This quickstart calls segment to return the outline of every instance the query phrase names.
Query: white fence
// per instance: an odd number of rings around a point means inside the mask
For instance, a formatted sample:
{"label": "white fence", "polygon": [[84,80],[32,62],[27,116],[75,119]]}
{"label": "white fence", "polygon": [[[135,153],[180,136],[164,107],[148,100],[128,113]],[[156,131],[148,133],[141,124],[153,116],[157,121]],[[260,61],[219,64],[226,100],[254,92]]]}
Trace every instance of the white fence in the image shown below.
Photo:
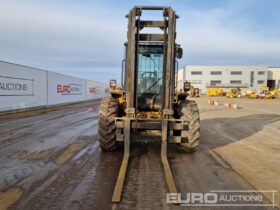
{"label": "white fence", "polygon": [[108,85],[104,83],[96,82],[88,80],[87,81],[87,93],[86,97],[88,100],[93,99],[102,98],[108,95]]}
{"label": "white fence", "polygon": [[48,105],[53,105],[57,104],[73,102],[86,100],[86,80],[69,76],[51,72],[48,72]]}
{"label": "white fence", "polygon": [[53,105],[76,102],[100,98],[107,96],[107,84],[83,79],[65,75],[18,65],[0,61],[0,111],[6,111],[29,108]]}

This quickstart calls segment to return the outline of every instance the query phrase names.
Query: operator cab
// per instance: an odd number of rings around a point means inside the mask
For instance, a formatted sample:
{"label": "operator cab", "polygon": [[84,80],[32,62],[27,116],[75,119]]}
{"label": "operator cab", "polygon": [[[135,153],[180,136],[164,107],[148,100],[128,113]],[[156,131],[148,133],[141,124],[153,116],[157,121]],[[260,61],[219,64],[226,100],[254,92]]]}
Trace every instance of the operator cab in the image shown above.
{"label": "operator cab", "polygon": [[[138,111],[159,111],[162,109],[163,87],[163,78],[164,56],[164,42],[140,42],[138,46],[138,52],[136,70],[136,81],[137,79],[136,88],[136,106]],[[178,45],[176,45],[176,58],[181,59],[183,54],[183,49]],[[126,69],[126,65],[122,67]],[[128,46],[125,44],[126,48]]]}

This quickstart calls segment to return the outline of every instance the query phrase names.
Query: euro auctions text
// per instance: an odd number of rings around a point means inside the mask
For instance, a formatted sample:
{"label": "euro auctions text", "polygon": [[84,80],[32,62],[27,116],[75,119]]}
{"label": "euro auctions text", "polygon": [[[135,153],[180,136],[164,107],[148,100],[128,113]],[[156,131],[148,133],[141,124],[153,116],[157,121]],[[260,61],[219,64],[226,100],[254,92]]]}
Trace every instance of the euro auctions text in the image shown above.
{"label": "euro auctions text", "polygon": [[[192,192],[184,194],[180,193],[167,193],[166,200],[168,204],[174,203],[178,203],[182,206],[270,206],[274,207],[278,205],[274,202],[274,198],[276,195],[277,191],[273,190],[253,191],[255,190],[213,190],[206,193]],[[266,200],[263,194],[270,194],[273,202],[265,202]]]}

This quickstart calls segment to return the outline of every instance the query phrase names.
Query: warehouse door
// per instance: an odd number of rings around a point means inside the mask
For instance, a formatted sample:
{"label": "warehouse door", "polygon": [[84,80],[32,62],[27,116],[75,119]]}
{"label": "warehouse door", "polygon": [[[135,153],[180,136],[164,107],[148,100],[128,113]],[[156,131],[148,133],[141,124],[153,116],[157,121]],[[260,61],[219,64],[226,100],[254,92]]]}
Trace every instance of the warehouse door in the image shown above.
{"label": "warehouse door", "polygon": [[267,80],[267,85],[269,88],[270,89],[275,89],[275,82],[276,84],[275,80]]}

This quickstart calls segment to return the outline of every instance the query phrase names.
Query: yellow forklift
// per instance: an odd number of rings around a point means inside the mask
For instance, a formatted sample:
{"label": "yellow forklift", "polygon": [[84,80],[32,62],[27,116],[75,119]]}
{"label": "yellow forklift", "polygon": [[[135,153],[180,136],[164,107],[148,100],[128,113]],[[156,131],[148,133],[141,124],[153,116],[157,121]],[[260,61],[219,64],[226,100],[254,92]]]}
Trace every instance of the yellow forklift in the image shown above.
{"label": "yellow forklift", "polygon": [[[151,139],[151,132],[155,136],[159,136],[161,140],[161,158],[168,188],[170,193],[177,193],[177,189],[171,172],[167,157],[167,144],[172,143],[177,145],[177,149],[181,152],[194,152],[199,144],[200,136],[200,124],[199,111],[196,102],[187,99],[188,94],[185,90],[182,92],[176,92],[177,75],[178,67],[176,59],[182,58],[183,51],[179,44],[175,43],[176,35],[176,21],[179,17],[171,7],[151,6],[136,6],[130,10],[127,16],[128,22],[127,42],[125,44],[125,49],[126,55],[123,62],[122,81],[124,90],[115,90],[110,97],[102,99],[99,115],[99,139],[100,145],[103,151],[112,151],[118,149],[120,143],[124,143],[124,155],[112,199],[113,202],[120,202],[130,154],[130,145],[131,141],[138,140],[138,136],[147,136],[146,141]],[[147,11],[154,12],[162,11],[163,16],[163,20],[141,20],[142,13]],[[142,33],[143,28],[158,28],[161,33],[155,34]]]}

